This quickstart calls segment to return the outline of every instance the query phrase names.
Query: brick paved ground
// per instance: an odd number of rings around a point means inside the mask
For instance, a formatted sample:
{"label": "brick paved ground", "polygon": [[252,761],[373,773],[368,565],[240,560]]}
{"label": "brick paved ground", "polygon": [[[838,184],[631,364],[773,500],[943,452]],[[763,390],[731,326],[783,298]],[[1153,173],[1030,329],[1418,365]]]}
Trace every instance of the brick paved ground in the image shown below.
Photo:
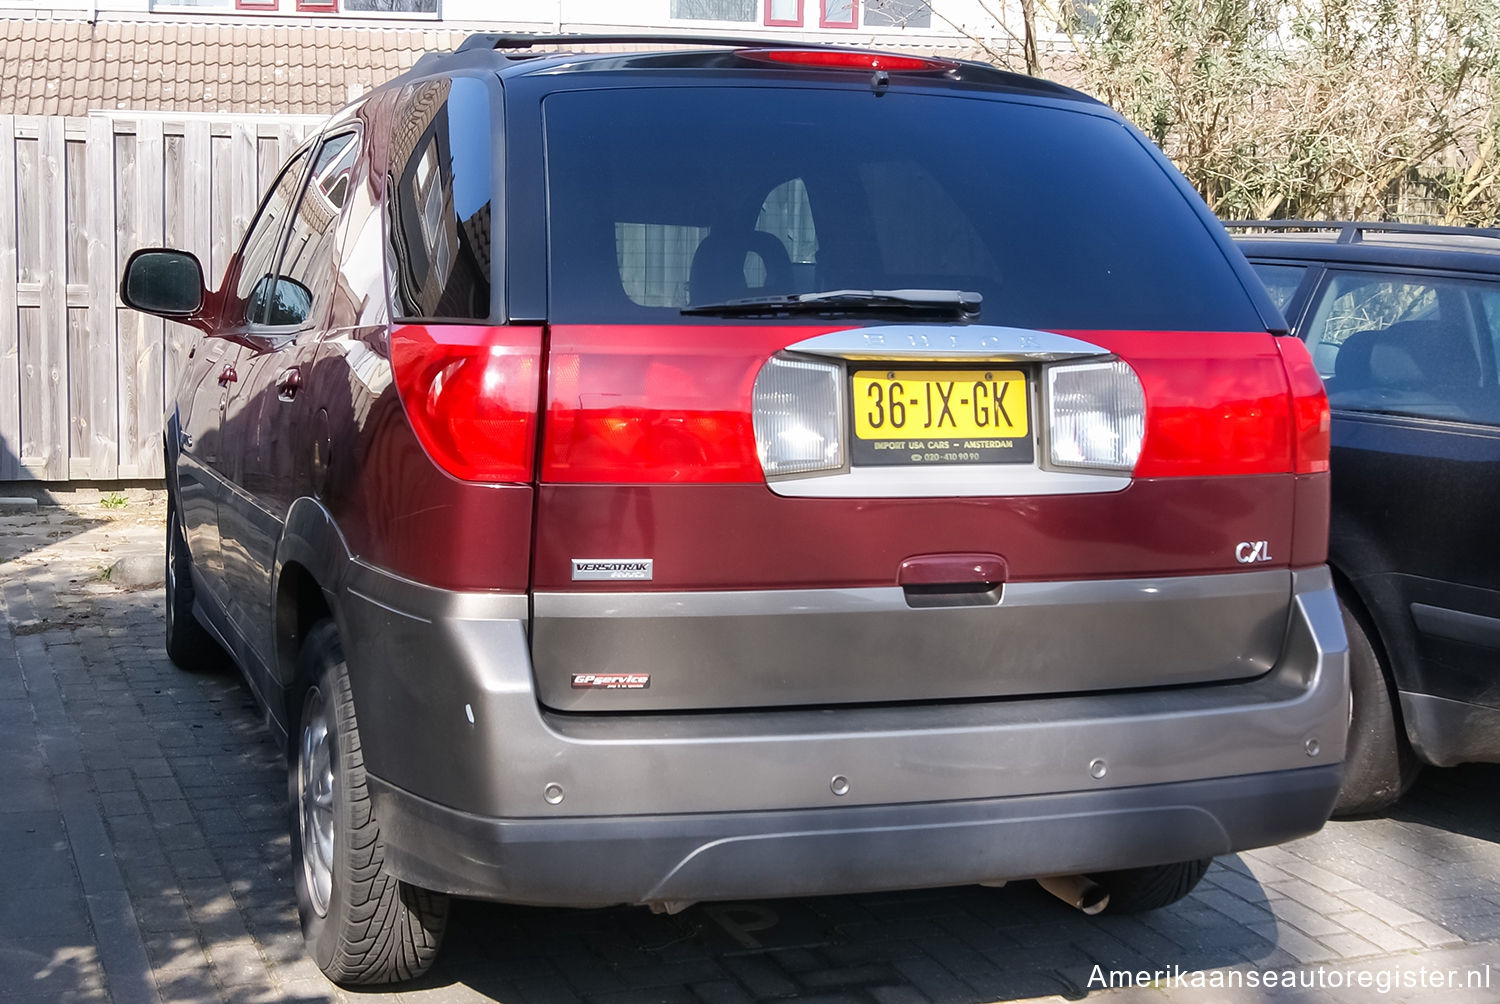
{"label": "brick paved ground", "polygon": [[119,589],[98,577],[118,554],[158,548],[161,506],[137,499],[117,513],[89,504],[0,520],[0,1004],[36,1001],[470,1001],[611,1004],[750,1001],[971,1002],[1036,998],[1174,1001],[1371,1000],[1372,990],[1228,990],[1172,984],[1137,991],[1102,991],[1093,970],[1172,970],[1207,980],[1265,968],[1288,969],[1328,984],[1349,972],[1432,983],[1434,971],[1481,969],[1490,989],[1403,989],[1381,999],[1455,1002],[1500,1000],[1500,917],[1500,767],[1432,771],[1400,808],[1383,818],[1333,824],[1311,839],[1221,860],[1195,894],[1174,908],[1137,918],[1084,918],[1024,882],[1003,890],[970,889],[697,907],[671,918],[636,909],[568,912],[459,903],[446,953],[429,980],[400,994],[339,994],[303,959],[292,902],[282,766],[246,690],[232,674],[187,676],[160,653],[162,591]]}

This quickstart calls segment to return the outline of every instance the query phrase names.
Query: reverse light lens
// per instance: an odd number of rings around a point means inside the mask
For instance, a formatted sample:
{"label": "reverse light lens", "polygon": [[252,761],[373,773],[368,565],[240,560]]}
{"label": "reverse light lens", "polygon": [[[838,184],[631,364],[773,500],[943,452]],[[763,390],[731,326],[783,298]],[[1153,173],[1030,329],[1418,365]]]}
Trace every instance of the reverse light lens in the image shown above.
{"label": "reverse light lens", "polygon": [[755,381],[753,396],[753,423],[758,456],[765,474],[771,476],[840,469],[844,464],[840,417],[843,413],[841,367],[832,364],[772,357],[761,370]]}
{"label": "reverse light lens", "polygon": [[1140,455],[1145,429],[1146,407],[1141,382],[1129,365],[1118,359],[1112,362],[1054,366],[1047,371],[1050,451],[1053,465],[1131,471]]}
{"label": "reverse light lens", "polygon": [[419,442],[434,462],[457,479],[479,482],[521,482],[531,480],[535,447],[535,426],[539,396],[541,332],[539,328],[455,325],[403,325],[391,330],[391,365],[400,398]]}

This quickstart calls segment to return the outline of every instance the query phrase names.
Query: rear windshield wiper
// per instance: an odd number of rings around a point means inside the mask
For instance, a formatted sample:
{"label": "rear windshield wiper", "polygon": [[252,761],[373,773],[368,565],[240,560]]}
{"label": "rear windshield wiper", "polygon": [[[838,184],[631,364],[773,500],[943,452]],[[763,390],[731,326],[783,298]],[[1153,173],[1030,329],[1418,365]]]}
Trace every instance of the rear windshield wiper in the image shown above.
{"label": "rear windshield wiper", "polygon": [[681,309],[681,314],[729,317],[768,317],[802,315],[825,316],[918,316],[972,321],[979,317],[983,295],[970,291],[918,289],[868,290],[842,289],[821,292],[745,298],[716,303],[694,304]]}

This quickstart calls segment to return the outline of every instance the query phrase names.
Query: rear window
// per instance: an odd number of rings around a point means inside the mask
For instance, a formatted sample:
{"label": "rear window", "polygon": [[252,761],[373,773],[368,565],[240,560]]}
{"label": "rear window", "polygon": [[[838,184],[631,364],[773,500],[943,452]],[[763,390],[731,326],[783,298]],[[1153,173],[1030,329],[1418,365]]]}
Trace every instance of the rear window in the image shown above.
{"label": "rear window", "polygon": [[559,92],[545,99],[550,237],[551,317],[562,322],[677,323],[680,307],[746,297],[854,288],[972,290],[984,295],[984,323],[1062,329],[1261,330],[1264,326],[1223,252],[1171,178],[1123,126],[1102,116],[989,98],[833,89],[674,87]]}

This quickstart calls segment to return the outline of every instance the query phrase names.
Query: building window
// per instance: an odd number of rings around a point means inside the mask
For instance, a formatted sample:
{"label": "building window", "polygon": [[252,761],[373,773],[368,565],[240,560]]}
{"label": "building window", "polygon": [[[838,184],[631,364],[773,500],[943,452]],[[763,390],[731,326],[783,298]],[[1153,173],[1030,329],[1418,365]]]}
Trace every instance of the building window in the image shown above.
{"label": "building window", "polygon": [[801,26],[803,18],[803,0],[765,0],[765,24],[772,26]]}
{"label": "building window", "polygon": [[757,17],[757,0],[670,0],[669,15],[675,19],[754,22]]}
{"label": "building window", "polygon": [[931,28],[932,9],[929,0],[865,0],[864,24],[868,27],[913,28]]}
{"label": "building window", "polygon": [[819,26],[825,28],[853,28],[857,26],[858,0],[820,0],[821,5]]}
{"label": "building window", "polygon": [[301,12],[336,13],[338,9],[337,0],[296,0],[296,11]]}
{"label": "building window", "polygon": [[236,0],[235,5],[236,9],[247,10],[268,10],[273,11],[278,9],[279,0]]}
{"label": "building window", "polygon": [[413,13],[434,14],[438,13],[439,0],[343,0],[342,9],[347,13]]}

